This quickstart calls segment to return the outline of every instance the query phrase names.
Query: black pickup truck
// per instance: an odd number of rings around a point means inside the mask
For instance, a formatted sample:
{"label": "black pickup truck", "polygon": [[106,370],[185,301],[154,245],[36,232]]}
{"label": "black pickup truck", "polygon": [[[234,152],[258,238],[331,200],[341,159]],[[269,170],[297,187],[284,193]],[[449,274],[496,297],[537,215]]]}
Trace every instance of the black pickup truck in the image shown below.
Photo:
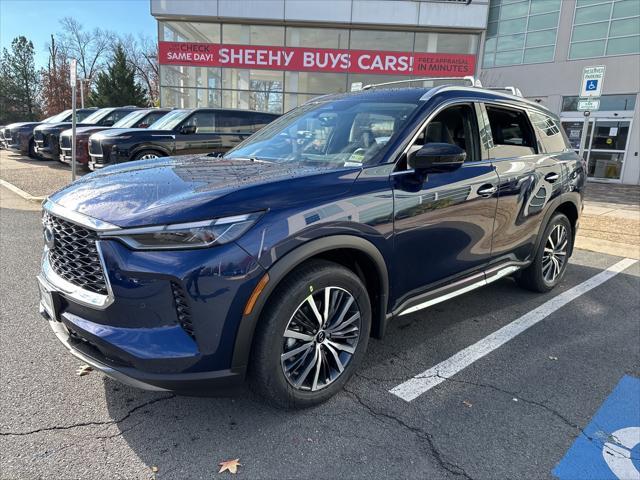
{"label": "black pickup truck", "polygon": [[110,129],[92,135],[89,140],[89,169],[94,170],[113,164],[135,160],[188,154],[209,153],[224,153],[252,134],[277,118],[278,114],[241,110],[206,108],[173,110],[152,125],[147,129]]}
{"label": "black pickup truck", "polygon": [[[65,130],[72,127],[70,119],[68,121],[64,121],[53,123],[49,123],[38,126],[33,131],[35,142],[35,153],[47,159],[58,160],[60,155],[59,140],[60,134]],[[77,123],[77,127],[90,126],[100,126],[109,127],[122,118],[138,108],[134,106],[126,106],[128,107],[105,108],[96,110],[82,121]]]}

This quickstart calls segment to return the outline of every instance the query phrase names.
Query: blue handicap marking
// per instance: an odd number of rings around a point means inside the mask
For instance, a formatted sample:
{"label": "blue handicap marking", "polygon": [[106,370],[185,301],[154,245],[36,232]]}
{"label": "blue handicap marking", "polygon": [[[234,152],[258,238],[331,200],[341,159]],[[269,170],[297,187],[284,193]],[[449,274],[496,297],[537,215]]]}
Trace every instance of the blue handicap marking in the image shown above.
{"label": "blue handicap marking", "polygon": [[640,480],[640,379],[626,375],[622,378],[614,390],[605,401],[590,422],[553,471],[554,475],[561,480]]}
{"label": "blue handicap marking", "polygon": [[598,87],[598,80],[588,80],[586,86],[586,91],[596,91]]}

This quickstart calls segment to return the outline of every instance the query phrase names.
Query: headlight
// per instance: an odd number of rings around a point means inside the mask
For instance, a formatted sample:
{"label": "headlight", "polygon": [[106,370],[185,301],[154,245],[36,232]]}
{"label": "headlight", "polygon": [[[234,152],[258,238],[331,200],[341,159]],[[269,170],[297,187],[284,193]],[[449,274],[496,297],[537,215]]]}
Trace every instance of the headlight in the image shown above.
{"label": "headlight", "polygon": [[228,243],[235,240],[241,236],[258,221],[263,212],[258,212],[249,214],[221,218],[199,222],[167,225],[100,232],[100,238],[112,238],[120,240],[133,249],[140,250],[175,249],[200,248]]}

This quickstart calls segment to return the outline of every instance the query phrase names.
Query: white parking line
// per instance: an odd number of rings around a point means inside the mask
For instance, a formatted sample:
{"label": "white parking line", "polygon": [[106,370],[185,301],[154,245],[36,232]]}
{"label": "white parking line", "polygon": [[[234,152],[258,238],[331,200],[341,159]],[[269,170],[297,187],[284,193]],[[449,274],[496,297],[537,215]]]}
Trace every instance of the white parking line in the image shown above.
{"label": "white parking line", "polygon": [[560,294],[474,344],[460,351],[451,357],[390,390],[391,393],[409,402],[441,383],[504,344],[573,300],[605,282],[639,261],[632,259],[626,258],[570,289]]}

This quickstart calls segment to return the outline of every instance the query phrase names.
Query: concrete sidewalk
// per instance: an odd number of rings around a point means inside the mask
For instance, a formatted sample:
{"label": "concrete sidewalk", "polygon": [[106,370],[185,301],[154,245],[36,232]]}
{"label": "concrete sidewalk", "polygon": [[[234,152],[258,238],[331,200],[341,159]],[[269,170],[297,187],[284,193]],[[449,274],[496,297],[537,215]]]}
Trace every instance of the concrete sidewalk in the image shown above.
{"label": "concrete sidewalk", "polygon": [[636,186],[588,182],[586,190],[585,205],[576,240],[576,248],[631,258],[640,259],[640,186]]}

